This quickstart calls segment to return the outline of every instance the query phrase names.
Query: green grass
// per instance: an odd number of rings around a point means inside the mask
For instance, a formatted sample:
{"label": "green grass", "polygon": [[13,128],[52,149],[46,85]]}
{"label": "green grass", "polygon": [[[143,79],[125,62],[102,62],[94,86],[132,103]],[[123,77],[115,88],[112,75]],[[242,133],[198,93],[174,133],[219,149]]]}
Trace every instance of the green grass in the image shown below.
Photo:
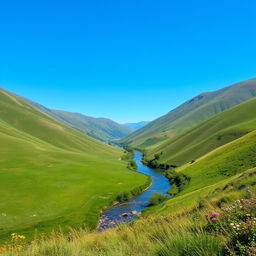
{"label": "green grass", "polygon": [[[43,240],[35,241],[27,250],[11,253],[4,253],[3,256],[17,256],[80,256],[84,255],[89,256],[101,255],[99,256],[131,256],[135,255],[142,256],[173,256],[177,255],[198,256],[219,255],[222,249],[222,242],[220,238],[213,237],[202,231],[202,227],[193,223],[193,219],[176,218],[174,223],[171,222],[175,219],[155,219],[151,218],[151,220],[140,220],[134,225],[127,226],[125,225],[120,226],[116,229],[108,230],[104,232],[96,234],[91,234],[85,231],[71,231],[69,239],[61,234],[54,234]],[[194,228],[194,233],[190,232],[190,228]]]}
{"label": "green grass", "polygon": [[256,166],[256,130],[250,133],[211,152],[203,157],[202,159],[181,171],[183,173],[191,177],[190,185],[181,193],[187,193],[194,190],[213,184],[220,181],[246,170]]}
{"label": "green grass", "polygon": [[217,91],[203,93],[184,103],[175,109],[163,116],[151,122],[143,128],[136,131],[124,138],[120,140],[121,143],[128,144],[136,148],[152,150],[159,145],[159,138],[164,138],[161,143],[164,143],[175,138],[213,116],[227,109],[256,96],[256,79],[251,79],[246,81],[245,81],[229,86]]}
{"label": "green grass", "polygon": [[114,202],[117,195],[123,191],[131,190],[140,186],[147,182],[147,177],[143,175],[127,169],[127,162],[121,160],[124,151],[96,140],[63,124],[5,91],[0,91],[0,139],[1,143],[0,154],[0,191],[1,195],[0,210],[0,238],[4,238],[8,234],[15,231],[22,232],[29,236],[36,228],[40,232],[47,232],[59,226],[81,227],[83,224],[90,228],[95,228],[101,210]]}
{"label": "green grass", "polygon": [[41,239],[37,238],[31,245],[26,246],[19,252],[8,251],[2,254],[4,256],[91,256],[97,255],[104,256],[131,256],[135,255],[142,256],[178,256],[182,255],[191,256],[213,256],[224,255],[224,250],[228,248],[229,237],[225,237],[220,234],[217,236],[205,230],[206,220],[203,214],[210,211],[220,211],[219,202],[225,202],[224,205],[227,205],[235,200],[249,196],[245,188],[250,187],[251,190],[255,191],[256,177],[255,169],[253,169],[231,178],[211,188],[204,197],[204,205],[198,200],[194,206],[183,208],[178,213],[174,213],[165,211],[160,215],[149,215],[148,218],[140,218],[139,220],[128,225],[125,224],[113,229],[110,229],[100,233],[92,233],[85,230],[71,230],[68,236],[63,235],[63,233],[54,233]]}

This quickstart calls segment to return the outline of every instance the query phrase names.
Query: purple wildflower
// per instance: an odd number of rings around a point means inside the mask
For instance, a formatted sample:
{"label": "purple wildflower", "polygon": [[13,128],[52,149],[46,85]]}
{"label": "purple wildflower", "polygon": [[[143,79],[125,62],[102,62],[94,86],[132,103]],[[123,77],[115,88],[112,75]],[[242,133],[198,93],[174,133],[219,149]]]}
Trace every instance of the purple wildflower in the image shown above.
{"label": "purple wildflower", "polygon": [[217,212],[213,212],[215,213],[212,213],[211,217],[216,217],[220,215],[221,214]]}

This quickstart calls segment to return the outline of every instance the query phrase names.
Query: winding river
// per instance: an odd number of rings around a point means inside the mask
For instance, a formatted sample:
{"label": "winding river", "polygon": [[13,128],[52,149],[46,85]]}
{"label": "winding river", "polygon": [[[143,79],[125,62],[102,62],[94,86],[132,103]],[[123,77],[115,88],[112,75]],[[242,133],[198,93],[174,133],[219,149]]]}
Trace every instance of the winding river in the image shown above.
{"label": "winding river", "polygon": [[121,203],[113,206],[107,210],[103,212],[99,222],[99,231],[109,228],[113,227],[117,225],[122,222],[128,222],[132,220],[137,218],[141,211],[145,208],[150,204],[149,197],[156,191],[168,196],[170,195],[166,191],[171,187],[168,180],[162,173],[152,169],[142,164],[141,160],[142,158],[142,153],[136,151],[134,159],[138,166],[137,171],[148,175],[152,177],[152,182],[148,189],[138,196],[124,203]]}

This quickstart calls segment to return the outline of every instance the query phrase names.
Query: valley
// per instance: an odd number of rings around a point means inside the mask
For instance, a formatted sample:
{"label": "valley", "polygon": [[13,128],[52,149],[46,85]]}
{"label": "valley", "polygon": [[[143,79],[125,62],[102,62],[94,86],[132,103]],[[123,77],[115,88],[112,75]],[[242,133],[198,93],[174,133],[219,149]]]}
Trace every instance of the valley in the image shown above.
{"label": "valley", "polygon": [[209,1],[198,0],[192,1],[151,1],[141,0],[117,1],[62,1],[58,0],[26,1],[1,1],[0,80],[0,256],[256,256],[256,65],[255,0],[241,1],[223,0]]}
{"label": "valley", "polygon": [[[81,131],[76,122],[61,120],[35,104],[4,90],[0,90],[0,129],[1,146],[0,190],[2,197],[0,208],[0,240],[7,243],[11,234],[16,232],[26,236],[27,241],[32,241],[35,233],[46,235],[46,239],[27,246],[21,255],[26,256],[48,255],[59,256],[101,255],[105,256],[130,255],[152,256],[187,255],[243,255],[243,247],[233,241],[240,241],[228,227],[221,234],[215,221],[227,226],[233,220],[224,218],[224,212],[235,203],[254,199],[256,195],[256,114],[256,79],[251,79],[224,88],[214,92],[204,93],[186,102],[166,115],[153,121],[123,138],[96,139]],[[251,220],[243,216],[256,217],[256,207],[252,206],[241,214],[241,208],[231,213],[244,225]],[[253,246],[253,242],[245,241],[243,246]],[[74,114],[61,112],[61,114],[74,118]],[[8,251],[4,256],[11,256]],[[228,249],[231,254],[225,254]],[[112,127],[116,135],[116,128]]]}

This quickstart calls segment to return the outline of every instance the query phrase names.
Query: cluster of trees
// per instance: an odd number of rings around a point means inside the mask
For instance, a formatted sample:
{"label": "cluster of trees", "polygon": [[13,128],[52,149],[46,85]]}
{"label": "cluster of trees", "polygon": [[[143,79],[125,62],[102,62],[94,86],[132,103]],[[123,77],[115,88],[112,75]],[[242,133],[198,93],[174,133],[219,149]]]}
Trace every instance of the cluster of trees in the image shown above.
{"label": "cluster of trees", "polygon": [[149,160],[143,159],[143,163],[148,166],[155,169],[168,170],[170,168],[174,168],[178,167],[176,165],[172,165],[163,163],[160,163],[160,156],[164,153],[163,152],[155,154],[153,159]]}
{"label": "cluster of trees", "polygon": [[172,187],[169,192],[174,195],[175,195],[183,190],[189,183],[191,179],[190,177],[182,173],[179,173],[173,170],[169,170],[165,172],[165,176],[167,177],[169,181],[172,185]]}
{"label": "cluster of trees", "polygon": [[138,165],[137,167],[136,160],[135,162],[132,158],[134,157],[134,153],[133,149],[127,146],[125,148],[124,146],[125,152],[125,154],[120,158],[123,160],[128,162],[127,167],[128,168],[132,170],[133,170],[137,169]]}
{"label": "cluster of trees", "polygon": [[124,149],[125,149],[125,153],[122,157],[122,160],[127,161],[133,158],[134,156],[134,150],[128,146],[125,146]]}
{"label": "cluster of trees", "polygon": [[[179,167],[176,165],[170,164],[160,163],[160,159],[163,152],[162,152],[155,154],[153,159],[149,160],[145,159],[145,154],[143,159],[144,160],[142,160],[144,164],[152,168],[157,169],[163,170],[165,174],[172,186],[172,187],[169,191],[170,194],[175,195],[182,191],[189,183],[191,178],[185,174],[177,172],[173,169]],[[161,195],[155,194],[152,197],[153,201],[152,204],[156,204],[158,200],[160,202],[165,199],[161,197],[164,195]],[[195,160],[192,160],[191,163],[195,163]]]}

